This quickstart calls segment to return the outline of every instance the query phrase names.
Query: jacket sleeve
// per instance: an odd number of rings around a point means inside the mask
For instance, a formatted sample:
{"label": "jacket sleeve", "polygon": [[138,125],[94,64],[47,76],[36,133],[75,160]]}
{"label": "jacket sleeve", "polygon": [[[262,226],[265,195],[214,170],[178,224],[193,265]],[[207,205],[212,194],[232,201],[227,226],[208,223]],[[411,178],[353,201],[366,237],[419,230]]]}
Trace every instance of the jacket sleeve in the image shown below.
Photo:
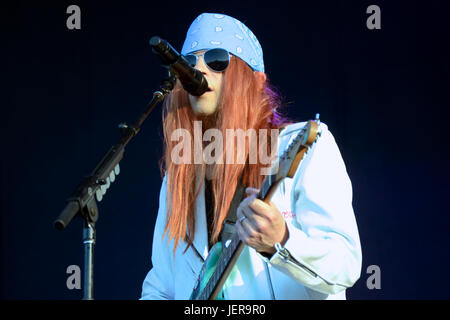
{"label": "jacket sleeve", "polygon": [[161,188],[159,200],[159,208],[154,232],[152,248],[152,255],[151,259],[152,263],[152,268],[148,273],[143,283],[141,300],[165,300],[174,299],[173,261],[172,247],[168,245],[167,236],[163,239],[162,237],[166,221],[166,209],[167,187],[167,178],[165,175],[164,177]]}
{"label": "jacket sleeve", "polygon": [[360,277],[362,258],[359,235],[352,205],[352,186],[339,150],[334,138],[323,123],[321,126],[322,134],[308,152],[294,176],[291,193],[291,206],[295,215],[291,223],[287,223],[289,233],[289,237],[283,248],[275,253],[269,260],[273,266],[307,287],[325,294],[334,294],[352,286]]}

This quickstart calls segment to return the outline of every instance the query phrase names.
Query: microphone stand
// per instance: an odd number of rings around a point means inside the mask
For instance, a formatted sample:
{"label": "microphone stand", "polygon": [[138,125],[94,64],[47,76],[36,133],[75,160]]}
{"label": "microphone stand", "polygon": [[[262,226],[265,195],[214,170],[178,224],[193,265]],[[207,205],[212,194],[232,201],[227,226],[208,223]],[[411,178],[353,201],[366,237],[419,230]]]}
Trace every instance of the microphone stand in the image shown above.
{"label": "microphone stand", "polygon": [[55,228],[59,230],[65,229],[72,219],[76,216],[81,216],[84,220],[83,235],[84,257],[84,291],[83,300],[93,300],[94,247],[96,239],[95,230],[95,224],[99,217],[97,202],[101,201],[111,183],[115,181],[116,177],[120,172],[119,163],[122,159],[126,145],[138,134],[143,123],[155,107],[166,95],[170,93],[174,86],[176,78],[170,71],[169,76],[161,82],[160,88],[154,92],[151,101],[149,102],[145,111],[134,125],[129,125],[122,123],[119,125],[122,135],[118,143],[111,147],[111,148],[89,176],[84,178],[75,190],[67,200],[66,206],[54,223]]}

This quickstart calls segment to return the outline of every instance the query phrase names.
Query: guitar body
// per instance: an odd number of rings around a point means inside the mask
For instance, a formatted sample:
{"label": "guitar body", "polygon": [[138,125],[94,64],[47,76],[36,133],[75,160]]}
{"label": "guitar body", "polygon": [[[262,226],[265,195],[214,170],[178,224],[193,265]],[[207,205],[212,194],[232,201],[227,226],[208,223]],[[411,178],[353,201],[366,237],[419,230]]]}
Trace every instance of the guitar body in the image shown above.
{"label": "guitar body", "polygon": [[[223,250],[222,249],[223,247],[221,242],[217,242],[211,249],[208,254],[208,256],[204,263],[201,272],[199,276],[199,283],[197,284],[198,290],[195,290],[191,295],[190,300],[196,300],[196,294],[202,292],[205,288],[212,275],[216,268]],[[222,300],[222,290],[217,297],[216,300]]]}

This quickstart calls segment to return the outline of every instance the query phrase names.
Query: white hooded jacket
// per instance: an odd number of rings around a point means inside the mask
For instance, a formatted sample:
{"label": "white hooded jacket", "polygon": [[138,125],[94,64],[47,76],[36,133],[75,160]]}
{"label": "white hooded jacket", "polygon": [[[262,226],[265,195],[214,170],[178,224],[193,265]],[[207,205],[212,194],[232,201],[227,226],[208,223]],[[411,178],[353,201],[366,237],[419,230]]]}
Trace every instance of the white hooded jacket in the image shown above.
{"label": "white hooded jacket", "polygon": [[[352,205],[352,187],[341,155],[333,136],[325,124],[320,123],[321,135],[302,161],[293,178],[284,178],[271,199],[285,219],[290,234],[283,251],[275,253],[270,259],[261,255],[252,248],[245,247],[224,286],[223,298],[236,300],[281,299],[345,299],[345,289],[351,287],[360,277],[362,258],[359,235]],[[161,188],[159,206],[152,247],[152,267],[144,280],[141,299],[189,299],[208,251],[207,226],[205,213],[204,182],[196,203],[196,225],[193,245],[183,254],[187,244],[180,241],[174,256],[173,251],[174,241],[168,242],[167,236],[162,237],[166,221],[166,206],[167,182],[164,176]],[[282,153],[292,138],[305,126],[306,122],[288,125],[279,135],[278,154]]]}

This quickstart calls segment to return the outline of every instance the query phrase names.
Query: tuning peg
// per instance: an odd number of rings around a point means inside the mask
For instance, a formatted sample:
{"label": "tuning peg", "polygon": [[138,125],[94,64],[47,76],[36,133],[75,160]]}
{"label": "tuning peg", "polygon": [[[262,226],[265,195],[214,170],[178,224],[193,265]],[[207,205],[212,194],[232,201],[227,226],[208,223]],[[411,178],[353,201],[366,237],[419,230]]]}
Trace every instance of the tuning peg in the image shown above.
{"label": "tuning peg", "polygon": [[109,175],[106,179],[105,189],[106,188],[107,190],[110,186],[110,180]]}
{"label": "tuning peg", "polygon": [[102,195],[105,195],[107,190],[106,185],[102,185],[100,188],[100,189],[102,193]]}
{"label": "tuning peg", "polygon": [[115,175],[119,175],[120,171],[120,169],[119,164],[117,164],[114,169]]}
{"label": "tuning peg", "polygon": [[102,201],[103,197],[103,194],[101,189],[99,189],[101,188],[97,189],[96,194],[96,198],[98,202]]}
{"label": "tuning peg", "polygon": [[100,185],[105,185],[107,183],[105,179],[97,179],[95,182],[95,184]]}
{"label": "tuning peg", "polygon": [[111,183],[115,181],[115,175],[114,170],[110,172],[109,178]]}

